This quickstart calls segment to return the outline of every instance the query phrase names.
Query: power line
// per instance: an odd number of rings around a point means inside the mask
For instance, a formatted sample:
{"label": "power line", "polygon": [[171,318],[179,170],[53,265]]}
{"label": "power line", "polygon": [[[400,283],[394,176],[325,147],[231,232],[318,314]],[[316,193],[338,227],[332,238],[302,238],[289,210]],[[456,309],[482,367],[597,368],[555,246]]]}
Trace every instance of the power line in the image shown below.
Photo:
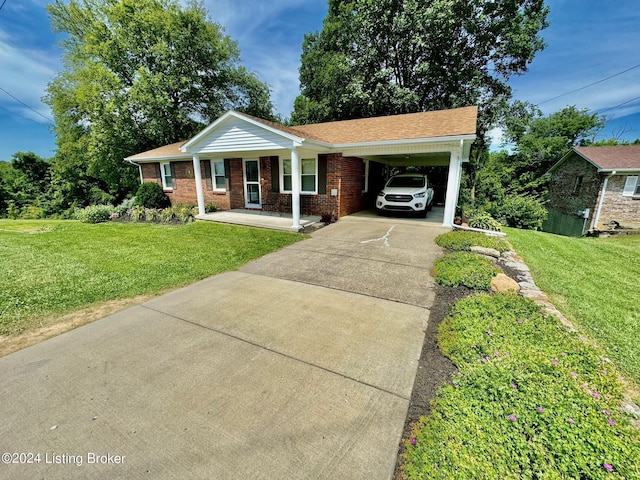
{"label": "power line", "polygon": [[615,106],[608,108],[599,112],[597,112],[601,114],[610,110],[612,110],[621,106],[625,105],[634,101],[640,99],[640,96],[638,96]]}
{"label": "power line", "polygon": [[4,88],[0,87],[0,91],[4,92],[6,94],[16,101],[18,102],[33,112],[40,116],[46,120],[50,123],[54,123],[53,119],[50,118],[44,115],[31,107],[10,93],[6,90]]}
{"label": "power line", "polygon": [[605,78],[597,81],[590,84],[576,89],[556,96],[538,103],[537,104],[538,106],[564,96],[583,90],[592,86],[606,81],[610,79],[618,76],[640,67],[640,64],[639,64],[632,67]]}
{"label": "power line", "polygon": [[0,108],[8,112],[12,115],[18,116],[26,120],[33,121],[31,122],[35,122],[37,121],[32,118],[30,118],[16,112],[14,112],[1,105],[0,104]]}
{"label": "power line", "polygon": [[7,0],[4,0],[0,6],[0,9],[1,11],[4,6]]}

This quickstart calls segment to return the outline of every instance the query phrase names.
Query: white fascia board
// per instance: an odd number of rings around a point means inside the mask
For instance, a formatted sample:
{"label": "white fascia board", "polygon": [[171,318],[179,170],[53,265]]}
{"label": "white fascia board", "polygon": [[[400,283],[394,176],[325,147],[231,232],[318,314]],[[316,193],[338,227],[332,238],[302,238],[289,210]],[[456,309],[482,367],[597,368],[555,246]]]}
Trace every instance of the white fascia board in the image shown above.
{"label": "white fascia board", "polygon": [[232,117],[254,125],[260,128],[271,132],[288,139],[295,143],[302,143],[305,139],[288,133],[255,120],[235,111],[231,110],[224,114],[211,124],[185,143],[180,149],[182,152],[189,152],[189,148],[198,143],[201,139],[205,137],[222,124]]}
{"label": "white fascia board", "polygon": [[640,173],[640,169],[636,168],[625,168],[627,169],[621,168],[603,168],[598,170],[599,173],[614,173],[629,174]]}
{"label": "white fascia board", "polygon": [[331,145],[333,149],[366,147],[410,145],[419,144],[439,143],[458,142],[461,140],[473,142],[476,138],[476,134],[471,134],[469,135],[448,136],[440,137],[430,137],[410,139],[390,140],[383,141],[361,142]]}

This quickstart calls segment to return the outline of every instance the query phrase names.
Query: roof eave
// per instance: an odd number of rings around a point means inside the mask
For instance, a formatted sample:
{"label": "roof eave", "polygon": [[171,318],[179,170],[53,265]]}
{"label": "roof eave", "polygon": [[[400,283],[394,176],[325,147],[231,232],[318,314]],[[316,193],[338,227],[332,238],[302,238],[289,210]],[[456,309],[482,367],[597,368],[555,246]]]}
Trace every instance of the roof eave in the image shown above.
{"label": "roof eave", "polygon": [[143,163],[151,163],[160,161],[181,160],[189,160],[193,157],[189,154],[179,154],[177,155],[151,156],[145,157],[135,158],[135,156],[127,157],[124,160],[128,162]]}
{"label": "roof eave", "polygon": [[348,148],[368,147],[385,146],[390,146],[408,144],[441,143],[452,142],[459,142],[460,140],[472,142],[478,137],[474,134],[464,134],[460,135],[433,137],[426,137],[410,139],[386,140],[381,141],[361,142],[334,144],[330,146],[335,149]]}

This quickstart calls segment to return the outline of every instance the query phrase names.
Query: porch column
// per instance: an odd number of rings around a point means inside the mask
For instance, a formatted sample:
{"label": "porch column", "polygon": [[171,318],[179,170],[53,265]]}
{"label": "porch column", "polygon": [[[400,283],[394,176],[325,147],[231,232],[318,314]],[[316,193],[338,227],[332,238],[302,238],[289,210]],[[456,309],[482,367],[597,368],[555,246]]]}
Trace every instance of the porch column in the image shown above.
{"label": "porch column", "polygon": [[202,185],[202,177],[200,163],[200,159],[198,155],[193,155],[193,160],[194,174],[196,185],[197,200],[198,206],[198,211],[199,215],[205,214],[205,208],[204,195]]}
{"label": "porch column", "polygon": [[301,227],[300,222],[300,192],[301,188],[300,183],[300,170],[299,157],[296,144],[291,150],[292,196],[292,229],[298,229]]}
{"label": "porch column", "polygon": [[456,207],[458,200],[462,168],[462,156],[460,151],[456,150],[451,151],[446,196],[444,213],[443,226],[449,227],[453,225]]}

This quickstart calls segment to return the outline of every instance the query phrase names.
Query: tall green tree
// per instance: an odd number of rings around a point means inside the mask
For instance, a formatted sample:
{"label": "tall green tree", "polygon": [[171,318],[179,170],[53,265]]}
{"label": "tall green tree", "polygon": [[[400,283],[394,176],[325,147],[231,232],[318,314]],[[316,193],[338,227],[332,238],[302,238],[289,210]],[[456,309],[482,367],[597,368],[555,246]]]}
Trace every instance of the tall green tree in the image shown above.
{"label": "tall green tree", "polygon": [[142,151],[189,138],[225,111],[232,108],[266,118],[273,116],[269,88],[241,65],[237,43],[225,35],[222,27],[211,20],[202,4],[190,1],[185,6],[176,0],[56,0],[48,8],[54,31],[64,34],[63,46],[65,70],[57,75],[49,85],[45,100],[52,108],[56,123],[59,160],[74,172],[81,165],[87,165],[84,177],[98,180],[113,195],[120,198],[136,184],[137,170],[123,161],[126,156]]}
{"label": "tall green tree", "polygon": [[12,157],[11,162],[0,162],[0,215],[4,215],[10,206],[15,212],[29,205],[35,205],[40,206],[46,203],[46,197],[50,188],[50,163],[32,152],[17,152]]}
{"label": "tall green tree", "polygon": [[545,46],[539,33],[547,24],[548,9],[542,0],[504,0],[497,2],[482,0],[329,0],[329,9],[322,31],[305,35],[300,72],[301,94],[296,100],[292,119],[293,123],[306,123],[441,109],[478,104],[481,108],[481,133],[493,123],[512,92],[506,83],[512,75],[524,73],[537,52]]}

